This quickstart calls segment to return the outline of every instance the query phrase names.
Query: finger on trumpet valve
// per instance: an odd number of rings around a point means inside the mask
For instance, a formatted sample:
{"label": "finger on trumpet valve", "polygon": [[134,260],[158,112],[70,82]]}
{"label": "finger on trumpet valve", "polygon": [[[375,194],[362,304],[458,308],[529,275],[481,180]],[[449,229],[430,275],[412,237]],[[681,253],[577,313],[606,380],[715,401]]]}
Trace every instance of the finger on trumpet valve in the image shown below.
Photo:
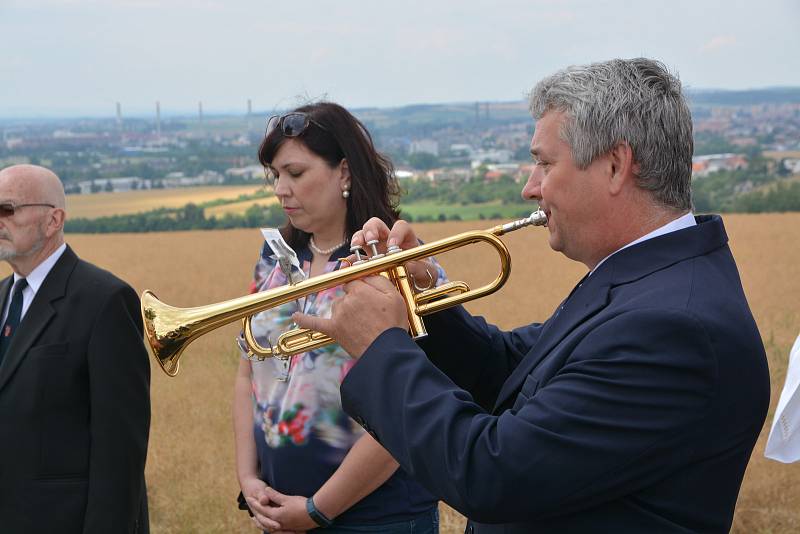
{"label": "finger on trumpet valve", "polygon": [[384,254],[379,253],[377,247],[379,242],[376,238],[376,240],[371,240],[366,243],[371,249],[370,259],[378,259],[384,257]]}
{"label": "finger on trumpet valve", "polygon": [[364,257],[362,257],[362,253],[366,251],[359,245],[355,245],[350,248],[350,252],[356,255],[356,261],[353,262],[352,265],[360,265],[366,261]]}
{"label": "finger on trumpet valve", "polygon": [[389,246],[386,252],[386,255],[393,254],[399,252],[401,252],[402,249],[397,245],[392,245],[390,246]]}

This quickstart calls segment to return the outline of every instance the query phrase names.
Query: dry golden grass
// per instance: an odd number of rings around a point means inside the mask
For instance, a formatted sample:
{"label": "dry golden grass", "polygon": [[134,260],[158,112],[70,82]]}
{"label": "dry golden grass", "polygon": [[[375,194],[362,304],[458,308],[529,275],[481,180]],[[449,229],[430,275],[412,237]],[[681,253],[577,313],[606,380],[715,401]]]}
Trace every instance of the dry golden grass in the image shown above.
{"label": "dry golden grass", "polygon": [[99,217],[142,212],[163,207],[168,208],[181,207],[189,203],[197,204],[218,199],[234,199],[243,194],[252,194],[262,189],[261,186],[249,185],[245,186],[211,186],[168,189],[143,190],[114,193],[98,193],[90,195],[71,195],[67,197],[67,205],[70,218],[87,218],[91,219]]}
{"label": "dry golden grass", "polygon": [[[168,379],[153,362],[152,397],[152,425],[147,469],[152,527],[154,534],[198,532],[256,532],[244,513],[236,510],[234,499],[238,492],[234,471],[233,446],[230,412],[232,384],[238,360],[232,343],[239,326],[230,325],[193,343],[183,358],[180,375]],[[800,531],[800,464],[785,465],[763,459],[763,449],[772,415],[786,372],[788,350],[800,330],[800,246],[800,214],[726,216],[726,224],[750,304],[760,328],[770,359],[773,397],[768,422],[757,445],[740,494],[733,531],[737,533],[787,533]],[[246,290],[262,239],[257,230],[240,230],[157,234],[68,236],[68,241],[80,256],[118,274],[138,290],[154,289],[165,302],[178,306],[200,305],[240,296]],[[467,307],[506,328],[546,318],[584,272],[584,268],[549,250],[543,229],[529,229],[506,236],[515,266],[508,284],[497,294],[473,303]],[[451,278],[480,284],[494,276],[497,260],[487,249],[484,255],[476,248],[450,253],[440,258]],[[429,240],[490,225],[487,221],[417,225],[423,239]],[[442,506],[442,534],[455,533],[463,530],[463,518]]]}

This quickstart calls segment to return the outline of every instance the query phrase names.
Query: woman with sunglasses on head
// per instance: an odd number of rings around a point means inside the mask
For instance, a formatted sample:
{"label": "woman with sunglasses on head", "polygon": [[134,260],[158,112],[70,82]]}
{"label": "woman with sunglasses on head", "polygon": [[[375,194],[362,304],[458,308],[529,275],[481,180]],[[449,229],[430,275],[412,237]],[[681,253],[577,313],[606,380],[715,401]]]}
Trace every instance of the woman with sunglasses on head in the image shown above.
{"label": "woman with sunglasses on head", "polygon": [[[438,533],[437,500],[410,478],[378,443],[342,411],[338,387],[355,361],[336,344],[299,354],[285,361],[274,358],[261,361],[247,359],[244,350],[235,385],[234,411],[237,473],[245,502],[253,515],[253,522],[266,531],[303,531],[320,528],[327,532]],[[348,256],[350,239],[370,217],[378,217],[390,226],[398,217],[396,205],[399,190],[391,162],[375,150],[369,133],[357,119],[339,105],[322,101],[270,119],[258,154],[289,221],[280,233],[298,256],[300,268],[278,263],[275,252],[265,243],[255,270],[254,292],[284,285],[298,276],[314,277],[338,268],[339,260]],[[256,340],[265,347],[294,327],[290,316],[297,311],[326,316],[342,288],[332,288],[253,316],[252,327]],[[428,266],[430,279],[444,280],[444,274],[434,261]]]}

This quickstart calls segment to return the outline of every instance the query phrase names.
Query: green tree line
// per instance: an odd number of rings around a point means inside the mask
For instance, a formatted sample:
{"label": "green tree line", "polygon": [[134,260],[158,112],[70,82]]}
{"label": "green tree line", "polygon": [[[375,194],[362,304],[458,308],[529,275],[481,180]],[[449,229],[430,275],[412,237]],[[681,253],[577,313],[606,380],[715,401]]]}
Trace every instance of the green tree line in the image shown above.
{"label": "green tree line", "polygon": [[[770,172],[768,161],[756,159],[747,170],[721,171],[693,180],[693,198],[696,212],[742,212],[746,213],[800,211],[800,182],[786,181]],[[285,216],[280,206],[274,203],[268,206],[257,204],[250,206],[243,215],[229,213],[222,217],[206,217],[204,208],[231,202],[230,200],[217,200],[202,205],[188,204],[180,208],[162,208],[141,213],[110,216],[93,219],[68,219],[65,231],[78,233],[142,232],[219,229],[271,226],[278,227],[284,224]],[[435,183],[427,180],[419,180],[405,184],[401,203],[407,207],[417,202],[433,202],[451,206],[477,204],[500,200],[504,206],[519,202],[521,185],[508,175],[492,183],[477,179],[470,182]],[[404,218],[418,222],[453,220],[460,220],[459,216],[440,213],[438,216],[427,214],[414,218],[404,213]],[[238,200],[262,197],[268,193],[240,197]]]}
{"label": "green tree line", "polygon": [[503,175],[498,180],[491,182],[484,181],[480,169],[476,178],[468,182],[452,182],[436,183],[429,180],[421,179],[404,184],[403,203],[411,203],[419,201],[433,201],[445,204],[458,204],[465,205],[500,200],[505,204],[520,201],[521,184],[517,182],[509,175]]}
{"label": "green tree line", "polygon": [[88,219],[84,218],[68,219],[65,225],[65,231],[69,233],[132,233],[189,230],[203,230],[269,226],[276,227],[283,225],[285,220],[282,208],[277,203],[266,206],[255,204],[251,206],[241,215],[227,213],[222,217],[206,217],[203,207],[190,203],[181,208],[162,208],[145,212]]}

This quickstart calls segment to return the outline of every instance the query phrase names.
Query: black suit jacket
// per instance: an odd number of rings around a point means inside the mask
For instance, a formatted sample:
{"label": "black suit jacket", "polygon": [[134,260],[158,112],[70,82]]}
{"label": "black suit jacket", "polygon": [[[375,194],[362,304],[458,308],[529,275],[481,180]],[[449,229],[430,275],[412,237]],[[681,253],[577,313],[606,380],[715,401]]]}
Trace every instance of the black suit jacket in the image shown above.
{"label": "black suit jacket", "polygon": [[425,318],[430,336],[421,344],[438,367],[399,328],[382,333],[346,377],[341,389],[344,409],[373,433],[411,475],[470,519],[467,532],[494,533],[555,532],[728,532],[741,480],[768,408],[769,382],[764,348],[743,292],[720,217],[699,217],[697,226],[657,237],[618,252],[582,281],[547,322],[504,332],[456,308]]}
{"label": "black suit jacket", "polygon": [[[150,418],[149,394],[150,362],[143,344],[139,300],[133,289],[110,273],[80,260],[68,246],[43,282],[20,325],[0,367],[0,532],[12,534],[49,533],[127,533],[148,531],[144,470]],[[13,276],[0,282],[0,310],[4,305]]]}

